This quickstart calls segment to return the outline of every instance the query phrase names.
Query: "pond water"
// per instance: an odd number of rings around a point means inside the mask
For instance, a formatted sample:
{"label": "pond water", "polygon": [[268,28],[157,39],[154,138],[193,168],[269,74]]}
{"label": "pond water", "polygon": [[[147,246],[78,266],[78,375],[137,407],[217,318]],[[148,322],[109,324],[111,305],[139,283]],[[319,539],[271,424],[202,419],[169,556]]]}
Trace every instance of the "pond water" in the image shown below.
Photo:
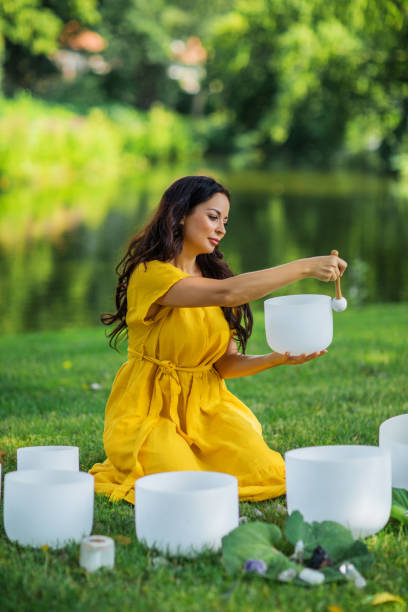
{"label": "pond water", "polygon": [[[3,333],[99,324],[99,313],[113,310],[114,270],[129,239],[150,216],[166,187],[183,174],[210,174],[231,189],[232,197],[229,226],[221,248],[235,273],[270,267],[298,258],[329,253],[334,247],[350,264],[342,281],[342,289],[351,306],[383,301],[408,301],[408,267],[406,263],[408,240],[408,198],[397,183],[373,176],[348,173],[288,172],[220,172],[213,168],[159,169],[125,180],[119,185],[100,181],[63,188],[36,189],[25,187],[2,194],[0,200],[0,327]],[[304,279],[275,294],[296,293],[324,293],[334,295],[334,285]]]}

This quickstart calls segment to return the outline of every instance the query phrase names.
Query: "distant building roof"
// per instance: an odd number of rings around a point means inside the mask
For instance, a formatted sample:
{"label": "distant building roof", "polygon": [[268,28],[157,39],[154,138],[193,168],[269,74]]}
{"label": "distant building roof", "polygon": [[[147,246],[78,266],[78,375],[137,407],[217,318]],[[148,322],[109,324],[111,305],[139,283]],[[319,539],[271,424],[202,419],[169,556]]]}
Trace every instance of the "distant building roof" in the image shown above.
{"label": "distant building roof", "polygon": [[174,57],[183,64],[189,66],[193,66],[205,62],[207,58],[207,51],[203,46],[200,39],[195,36],[191,36],[186,42],[179,40],[174,40],[171,45],[171,50]]}
{"label": "distant building roof", "polygon": [[86,51],[90,53],[99,53],[105,49],[107,45],[107,43],[105,39],[97,33],[90,30],[82,29],[78,21],[70,21],[65,25],[60,37],[60,44],[63,46],[68,47],[75,51]]}

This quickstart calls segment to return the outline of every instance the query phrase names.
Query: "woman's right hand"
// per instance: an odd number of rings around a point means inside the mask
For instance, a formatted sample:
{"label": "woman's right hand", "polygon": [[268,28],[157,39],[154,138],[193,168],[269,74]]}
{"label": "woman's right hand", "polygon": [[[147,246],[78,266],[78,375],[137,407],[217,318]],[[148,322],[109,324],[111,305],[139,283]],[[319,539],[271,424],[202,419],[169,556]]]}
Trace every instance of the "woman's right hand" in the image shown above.
{"label": "woman's right hand", "polygon": [[329,255],[325,256],[321,256],[304,259],[307,271],[306,275],[324,282],[335,281],[342,276],[348,265],[346,261],[335,255]]}

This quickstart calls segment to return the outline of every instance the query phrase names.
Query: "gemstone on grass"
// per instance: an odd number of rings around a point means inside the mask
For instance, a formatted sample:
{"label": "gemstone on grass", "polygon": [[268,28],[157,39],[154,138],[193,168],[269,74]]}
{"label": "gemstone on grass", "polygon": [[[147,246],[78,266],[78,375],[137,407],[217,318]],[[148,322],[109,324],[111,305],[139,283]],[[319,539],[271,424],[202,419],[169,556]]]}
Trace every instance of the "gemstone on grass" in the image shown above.
{"label": "gemstone on grass", "polygon": [[260,560],[248,559],[244,566],[244,571],[247,572],[252,572],[257,573],[262,575],[266,573],[267,569],[267,566],[263,560]]}

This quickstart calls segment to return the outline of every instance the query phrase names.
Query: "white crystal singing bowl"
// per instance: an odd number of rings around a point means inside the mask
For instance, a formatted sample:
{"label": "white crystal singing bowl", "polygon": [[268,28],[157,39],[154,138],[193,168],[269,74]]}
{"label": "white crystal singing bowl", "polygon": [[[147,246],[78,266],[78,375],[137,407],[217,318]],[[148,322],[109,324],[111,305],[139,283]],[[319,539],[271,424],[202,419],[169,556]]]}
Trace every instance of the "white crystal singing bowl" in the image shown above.
{"label": "white crystal singing bowl", "polygon": [[135,520],[137,537],[149,547],[155,547],[165,554],[173,555],[194,556],[206,549],[218,550],[221,546],[221,538],[239,525],[238,483],[236,477],[223,473],[200,471],[179,471],[162,473],[146,476],[137,480],[135,486]]}
{"label": "white crystal singing bowl", "polygon": [[31,447],[22,447],[17,449],[17,470],[34,470],[38,469],[55,470],[70,470],[79,471],[79,451],[78,447],[72,446],[33,446]]}
{"label": "white crystal singing bowl", "polygon": [[307,522],[329,520],[338,522],[350,529],[355,537],[365,537],[375,533],[384,527],[390,517],[391,503],[391,461],[389,452],[374,446],[346,445],[301,448],[285,452],[287,500],[289,514],[296,510],[300,511]]}
{"label": "white crystal singing bowl", "polygon": [[21,470],[6,474],[4,480],[4,528],[9,539],[25,546],[39,547],[47,545],[56,549],[64,546],[71,541],[78,543],[91,532],[93,520],[94,490],[94,479],[92,475],[82,472],[63,470]]}
{"label": "white crystal singing bowl", "polygon": [[398,416],[392,417],[381,424],[379,430],[379,446],[389,451],[391,455],[392,473],[392,486],[398,488],[403,488],[408,489],[408,414],[404,414]]}
{"label": "white crystal singing bowl", "polygon": [[293,295],[270,298],[264,302],[266,337],[271,350],[281,353],[288,352],[292,355],[308,354],[325,349],[331,344],[333,336],[332,300],[329,296],[308,294],[310,295]]}

